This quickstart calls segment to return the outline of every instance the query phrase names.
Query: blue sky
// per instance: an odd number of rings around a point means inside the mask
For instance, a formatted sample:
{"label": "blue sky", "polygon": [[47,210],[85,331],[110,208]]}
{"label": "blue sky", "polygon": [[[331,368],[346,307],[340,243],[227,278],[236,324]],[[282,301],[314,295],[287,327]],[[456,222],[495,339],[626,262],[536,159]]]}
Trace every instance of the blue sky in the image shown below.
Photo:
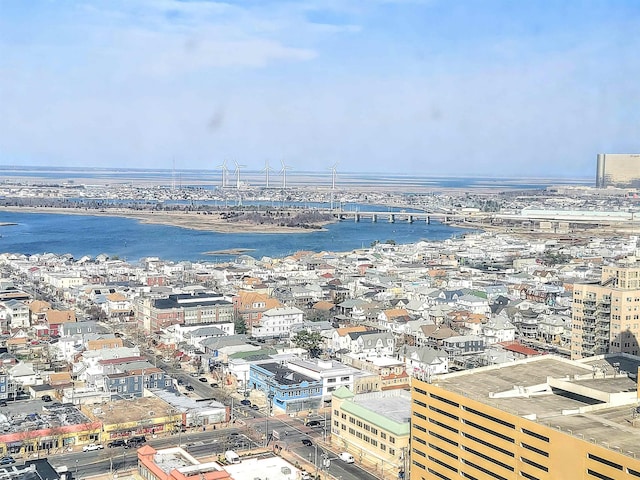
{"label": "blue sky", "polygon": [[583,1],[575,0],[374,0],[246,1],[236,2],[155,0],[53,1],[0,0],[0,164],[156,168],[203,168],[215,169],[225,158],[255,170],[284,161],[296,171],[325,171],[338,161],[338,172],[382,172],[423,175],[550,176],[594,176],[596,154],[640,152],[640,3],[636,0]]}

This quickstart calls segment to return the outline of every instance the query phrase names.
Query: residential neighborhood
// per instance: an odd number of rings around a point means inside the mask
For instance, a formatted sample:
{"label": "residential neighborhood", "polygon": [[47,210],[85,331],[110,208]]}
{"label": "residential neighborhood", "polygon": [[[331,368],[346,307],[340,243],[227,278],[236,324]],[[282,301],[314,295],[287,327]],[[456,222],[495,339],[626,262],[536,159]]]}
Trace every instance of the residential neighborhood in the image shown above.
{"label": "residential neighborhood", "polygon": [[[427,381],[440,375],[482,367],[506,365],[551,354],[576,360],[603,353],[638,354],[637,342],[626,338],[606,344],[604,333],[622,326],[613,315],[638,296],[639,286],[629,280],[639,272],[637,237],[610,238],[607,244],[563,238],[537,239],[488,232],[468,234],[441,242],[421,242],[406,245],[378,244],[351,252],[300,252],[286,258],[218,263],[171,262],[149,257],[135,264],[102,256],[77,260],[69,256],[0,254],[0,320],[2,327],[0,400],[6,403],[4,435],[0,435],[0,453],[13,455],[48,454],[146,435],[173,435],[187,429],[225,428],[238,419],[237,405],[267,416],[285,415],[313,425],[315,417],[325,419],[329,435],[363,461],[383,455],[388,469],[404,469],[405,439],[395,448],[376,453],[376,440],[331,419],[342,410],[359,413],[397,437],[408,435],[400,418],[411,416],[411,404],[406,399],[413,377]],[[380,404],[397,410],[394,421],[382,420]],[[593,325],[607,324],[609,331],[599,327],[590,337],[591,298],[596,309]],[[566,262],[548,262],[553,255],[566,255]],[[624,328],[633,335],[638,323],[627,322]],[[18,399],[32,399],[27,412]],[[605,309],[613,301],[619,297],[622,304]],[[195,379],[199,390],[184,379]]]}

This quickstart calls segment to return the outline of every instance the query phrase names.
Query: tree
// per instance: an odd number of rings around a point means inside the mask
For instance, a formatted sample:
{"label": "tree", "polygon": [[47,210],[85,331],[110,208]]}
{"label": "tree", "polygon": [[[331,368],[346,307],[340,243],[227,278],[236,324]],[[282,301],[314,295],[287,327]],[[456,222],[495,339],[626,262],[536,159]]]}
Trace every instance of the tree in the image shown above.
{"label": "tree", "polygon": [[322,351],[323,338],[319,332],[315,332],[306,330],[302,330],[293,337],[292,342],[296,347],[304,349],[308,351],[311,357],[318,357]]}
{"label": "tree", "polygon": [[234,322],[234,328],[235,334],[243,334],[247,333],[247,328],[246,323],[244,319],[241,315],[237,314],[235,317]]}
{"label": "tree", "polygon": [[103,309],[96,305],[92,305],[86,312],[90,319],[96,321],[103,321],[107,319],[107,316]]}

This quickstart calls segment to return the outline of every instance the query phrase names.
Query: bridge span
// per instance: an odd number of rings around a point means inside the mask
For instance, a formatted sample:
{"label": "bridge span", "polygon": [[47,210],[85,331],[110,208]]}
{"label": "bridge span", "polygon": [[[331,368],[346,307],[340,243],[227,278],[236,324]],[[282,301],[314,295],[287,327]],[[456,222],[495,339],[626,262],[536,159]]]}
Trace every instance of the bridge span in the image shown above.
{"label": "bridge span", "polygon": [[334,211],[329,212],[335,217],[341,220],[351,220],[359,223],[363,219],[368,219],[372,222],[385,221],[392,223],[399,221],[403,221],[409,223],[413,223],[417,221],[422,221],[428,224],[433,220],[441,221],[445,223],[454,220],[464,219],[466,216],[461,214],[449,213],[423,212],[382,211]]}

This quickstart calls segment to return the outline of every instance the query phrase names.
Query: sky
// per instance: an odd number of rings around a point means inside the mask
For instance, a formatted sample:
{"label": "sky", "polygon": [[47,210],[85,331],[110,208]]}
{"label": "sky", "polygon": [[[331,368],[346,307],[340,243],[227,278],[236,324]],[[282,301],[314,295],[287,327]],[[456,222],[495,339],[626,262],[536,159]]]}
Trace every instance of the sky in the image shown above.
{"label": "sky", "polygon": [[121,0],[87,1],[0,0],[0,165],[204,169],[218,170],[222,162],[242,164],[246,170],[261,170],[268,160],[277,173],[283,162],[294,171],[322,171],[383,173],[430,176],[594,177],[597,153],[639,153],[640,141],[640,2],[636,0],[293,0],[289,1]]}

